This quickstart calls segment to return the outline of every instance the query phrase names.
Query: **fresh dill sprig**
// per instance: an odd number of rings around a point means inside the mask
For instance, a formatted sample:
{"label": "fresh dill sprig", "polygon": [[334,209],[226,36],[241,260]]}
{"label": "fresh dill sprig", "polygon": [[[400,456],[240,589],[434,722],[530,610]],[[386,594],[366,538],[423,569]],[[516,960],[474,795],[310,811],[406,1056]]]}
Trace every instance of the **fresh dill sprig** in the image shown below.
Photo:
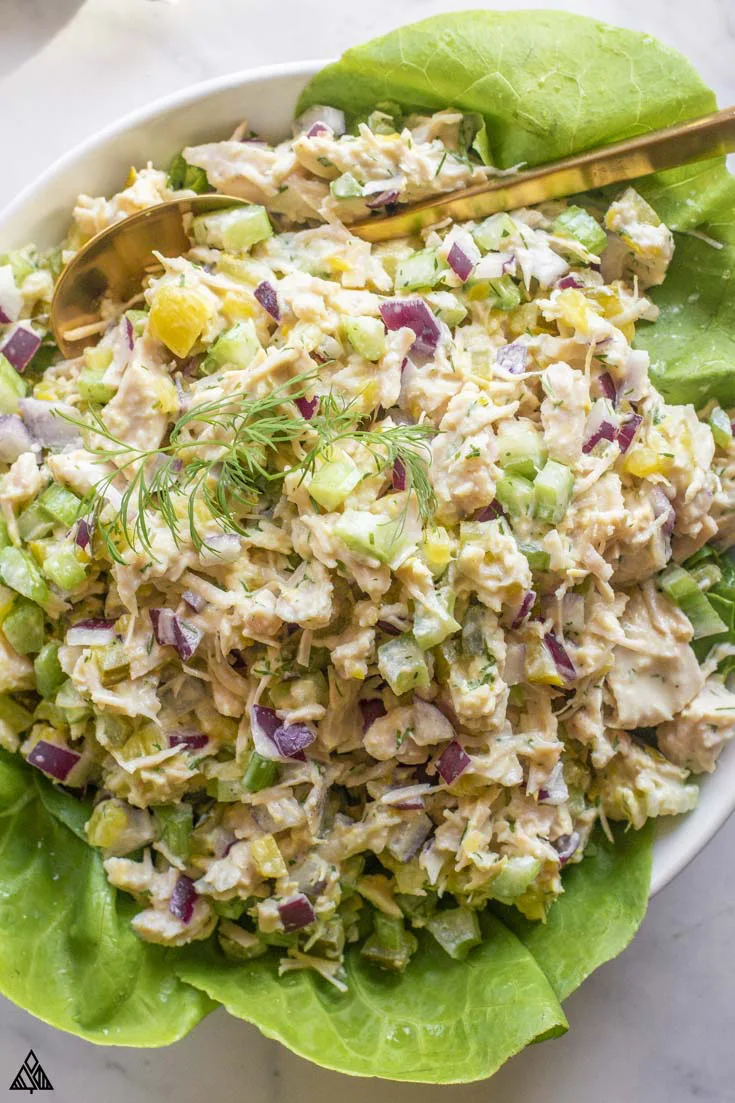
{"label": "fresh dill sprig", "polygon": [[[123,564],[121,545],[143,549],[152,555],[151,513],[158,515],[179,545],[184,527],[197,552],[208,545],[200,526],[211,518],[223,531],[246,535],[245,519],[256,511],[259,502],[280,484],[288,472],[301,471],[301,480],[315,471],[318,460],[326,457],[338,441],[354,440],[371,452],[376,474],[401,466],[406,490],[414,492],[421,519],[428,520],[436,504],[428,472],[429,440],[435,429],[425,425],[396,425],[382,429],[370,426],[358,400],[344,403],[331,393],[320,397],[318,410],[310,420],[293,414],[292,404],[313,389],[315,372],[301,374],[263,396],[227,395],[194,406],[180,416],[171,429],[167,443],[156,449],[138,449],[118,437],[106,426],[98,409],[91,409],[89,422],[67,418],[79,427],[102,438],[106,444],[88,449],[102,462],[113,464],[88,495],[83,507],[112,560]],[[272,462],[282,447],[291,445],[294,453],[293,461],[273,467]],[[115,484],[127,480],[122,490]]]}

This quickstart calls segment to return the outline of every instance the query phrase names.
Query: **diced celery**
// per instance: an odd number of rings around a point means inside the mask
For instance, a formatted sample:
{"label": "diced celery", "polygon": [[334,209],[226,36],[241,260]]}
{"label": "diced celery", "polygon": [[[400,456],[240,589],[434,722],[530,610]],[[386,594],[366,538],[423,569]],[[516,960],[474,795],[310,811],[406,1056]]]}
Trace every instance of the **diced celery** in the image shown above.
{"label": "diced celery", "polygon": [[408,257],[402,259],[398,262],[395,278],[395,291],[406,290],[414,290],[433,287],[441,280],[448,269],[446,263],[438,254],[436,250],[426,249],[415,253]]}
{"label": "diced celery", "polygon": [[44,575],[52,582],[64,591],[72,591],[82,584],[87,578],[87,566],[77,558],[74,547],[70,545],[63,545],[45,557],[42,568]]}
{"label": "diced celery", "polygon": [[692,577],[696,582],[699,589],[703,592],[707,592],[714,586],[721,582],[723,578],[722,570],[714,563],[710,562],[693,568],[690,572]]}
{"label": "diced celery", "polygon": [[550,555],[547,551],[536,544],[528,542],[519,542],[518,547],[527,560],[532,570],[545,571],[549,569],[550,565]]}
{"label": "diced celery", "polygon": [[[320,671],[315,671],[299,678],[288,681],[272,682],[269,686],[269,693],[274,709],[292,710],[315,704],[328,705],[328,686],[324,674]],[[329,634],[334,634],[330,624]]]}
{"label": "diced celery", "polygon": [[44,645],[45,637],[45,626],[43,610],[35,603],[26,599],[21,598],[16,601],[12,610],[2,621],[2,631],[13,649],[19,654],[25,655],[39,652]]}
{"label": "diced celery", "polygon": [[209,781],[206,786],[206,793],[220,803],[233,803],[242,801],[244,797],[245,791],[243,786],[242,779],[236,779],[214,778]]}
{"label": "diced celery", "polygon": [[84,350],[84,362],[85,366],[93,371],[104,372],[111,364],[114,358],[113,349],[108,346],[90,346]]}
{"label": "diced celery", "polygon": [[494,299],[493,305],[502,310],[511,310],[518,306],[522,300],[521,290],[509,274],[504,276],[488,281],[491,293],[490,297]]}
{"label": "diced celery", "polygon": [[81,695],[71,680],[67,678],[60,687],[56,695],[55,702],[58,707],[62,709],[70,724],[77,723],[91,715],[91,708]]}
{"label": "diced celery", "polygon": [[68,527],[72,526],[77,519],[81,500],[73,493],[67,489],[57,484],[51,484],[38,498],[38,503],[46,512],[54,520]]}
{"label": "diced celery", "polygon": [[37,691],[43,698],[51,698],[67,677],[62,669],[58,657],[59,643],[55,641],[50,641],[42,646],[34,661],[34,671]]}
{"label": "diced celery", "polygon": [[257,353],[262,349],[253,321],[249,319],[237,323],[215,341],[202,368],[204,374],[209,374],[226,366],[236,369],[246,369],[252,362]]}
{"label": "diced celery", "polygon": [[27,277],[36,270],[36,265],[29,255],[29,250],[33,250],[33,247],[27,247],[23,249],[13,250],[6,254],[0,255],[0,265],[10,265],[16,286],[20,288]]}
{"label": "diced celery", "polygon": [[451,561],[452,555],[452,542],[448,530],[439,525],[428,528],[420,547],[421,555],[435,578],[441,576]]}
{"label": "diced celery", "polygon": [[416,603],[413,625],[413,635],[421,650],[426,651],[440,644],[449,636],[459,631],[462,627],[446,608],[437,609],[428,608]]}
{"label": "diced celery", "polygon": [[536,877],[541,868],[541,861],[531,856],[509,857],[506,864],[492,882],[492,897],[503,903],[511,904],[526,891]]}
{"label": "diced celery", "polygon": [[468,313],[467,309],[457,296],[448,291],[436,291],[426,294],[426,300],[440,321],[451,327],[458,325],[466,318]]}
{"label": "diced celery", "polygon": [[278,776],[278,763],[265,758],[253,750],[242,781],[243,788],[249,792],[257,792],[270,787],[275,784]]}
{"label": "diced celery", "polygon": [[509,473],[503,476],[496,485],[496,497],[505,511],[513,519],[531,515],[534,499],[534,486],[529,480],[517,475]]}
{"label": "diced celery", "polygon": [[[227,957],[235,961],[249,961],[268,953],[268,945],[255,934],[225,918],[219,925],[217,931],[218,939],[222,950]],[[226,901],[215,901],[216,908],[230,902]]]}
{"label": "diced celery", "polygon": [[191,805],[186,802],[177,804],[161,805],[154,807],[153,812],[161,840],[172,855],[185,863],[189,856],[190,838],[193,828],[193,810]]}
{"label": "diced celery", "polygon": [[273,230],[266,209],[258,205],[247,205],[201,215],[194,218],[192,222],[192,234],[196,243],[224,250],[230,253],[240,253],[246,251],[256,244],[272,236]]}
{"label": "diced celery", "polygon": [[80,394],[89,404],[104,405],[112,399],[116,392],[116,387],[104,382],[105,368],[98,368],[84,367],[77,381],[77,386]]}
{"label": "diced celery", "polygon": [[216,913],[224,918],[234,920],[238,920],[248,908],[248,901],[238,897],[225,900],[211,900]]}
{"label": "diced celery", "polygon": [[255,839],[251,842],[251,852],[256,869],[261,876],[267,878],[278,878],[287,874],[287,867],[277,843],[272,833]]}
{"label": "diced celery", "polygon": [[705,595],[700,589],[695,578],[682,567],[671,564],[659,575],[658,582],[660,588],[684,613],[690,621],[693,631],[693,638],[697,639],[726,632],[727,626],[718,615]]}
{"label": "diced celery", "polygon": [[0,576],[5,584],[18,593],[41,605],[48,601],[49,597],[48,587],[35,563],[29,554],[20,549],[11,546],[0,549]]}
{"label": "diced celery", "polygon": [[352,510],[345,510],[335,526],[335,534],[352,550],[389,565],[398,555],[410,546],[410,541],[406,533],[406,526],[399,520],[390,520],[366,511]]}
{"label": "diced celery", "polygon": [[0,354],[0,415],[17,413],[19,406],[19,399],[26,395],[27,389],[25,382],[8,361],[4,355]]}
{"label": "diced celery", "polygon": [[552,232],[560,236],[566,236],[574,238],[590,253],[598,256],[607,247],[607,236],[604,230],[589,212],[579,206],[571,205],[555,218],[552,224]]}
{"label": "diced celery", "polygon": [[514,233],[515,225],[508,214],[502,213],[490,216],[472,230],[472,235],[477,245],[485,251],[496,251],[500,250],[503,238]]}
{"label": "diced celery", "polygon": [[378,668],[382,676],[397,696],[415,689],[427,688],[430,684],[430,674],[425,658],[417,642],[411,635],[406,634],[386,641],[378,649]]}
{"label": "diced celery", "polygon": [[345,500],[362,479],[362,473],[349,456],[343,458],[332,460],[325,463],[316,471],[309,485],[309,494],[318,504],[329,511],[337,509]]}
{"label": "diced celery", "polygon": [[427,928],[444,950],[455,960],[464,960],[471,949],[480,944],[482,938],[476,911],[469,908],[459,907],[437,912],[426,924]]}
{"label": "diced celery", "polygon": [[347,172],[330,182],[330,190],[333,196],[338,199],[347,199],[358,198],[362,196],[362,186],[351,173]]}
{"label": "diced celery", "polygon": [[412,956],[418,948],[418,941],[412,933],[406,930],[402,919],[375,912],[373,934],[364,942],[360,954],[375,964],[390,971],[400,973],[404,972]]}
{"label": "diced celery", "polygon": [[708,421],[716,446],[723,448],[728,448],[732,441],[733,437],[732,426],[729,418],[725,411],[720,407],[716,406],[709,415]]}
{"label": "diced celery", "polygon": [[430,917],[435,913],[437,905],[437,897],[433,892],[422,896],[405,894],[396,894],[396,901],[404,915],[409,918],[414,926],[423,926]]}
{"label": "diced celery", "polygon": [[168,283],[156,288],[149,316],[150,327],[154,336],[162,342],[178,357],[188,356],[199,337],[210,316],[210,310],[208,304],[196,290],[172,283]]}
{"label": "diced celery", "polygon": [[498,464],[507,472],[521,476],[532,481],[545,463],[546,453],[542,434],[537,431],[530,421],[513,421],[502,425],[497,433],[498,455]]}
{"label": "diced celery", "polygon": [[551,524],[557,524],[564,516],[572,497],[574,481],[573,475],[569,467],[553,460],[548,460],[541,472],[537,476],[534,485],[534,512],[536,517]]}
{"label": "diced celery", "polygon": [[357,317],[343,316],[342,323],[344,332],[355,351],[369,361],[376,362],[384,355],[386,346],[385,327],[381,319],[370,317]]}
{"label": "diced celery", "polygon": [[205,170],[197,166],[190,165],[185,159],[181,152],[174,157],[169,166],[168,173],[168,185],[175,190],[190,190],[202,194],[213,190],[208,180]]}
{"label": "diced celery", "polygon": [[19,734],[29,729],[33,723],[33,715],[7,694],[0,694],[0,722],[8,726],[14,734]]}
{"label": "diced celery", "polygon": [[25,542],[37,540],[47,535],[53,530],[54,524],[53,520],[36,499],[21,512],[18,518],[18,531],[21,538]]}

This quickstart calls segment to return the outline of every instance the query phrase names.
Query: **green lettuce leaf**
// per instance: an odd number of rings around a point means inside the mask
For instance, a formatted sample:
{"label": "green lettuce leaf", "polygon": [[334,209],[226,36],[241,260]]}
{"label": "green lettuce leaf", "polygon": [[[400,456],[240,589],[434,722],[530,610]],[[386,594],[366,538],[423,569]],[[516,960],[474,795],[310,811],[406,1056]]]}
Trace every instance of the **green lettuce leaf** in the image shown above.
{"label": "green lettuce leaf", "polygon": [[[482,115],[496,163],[504,169],[519,163],[538,164],[713,111],[716,97],[682,55],[645,35],[562,12],[472,12],[435,16],[348,50],[339,61],[323,69],[303,91],[297,111],[322,102],[344,109],[351,119],[365,115],[379,100],[392,99],[405,111],[430,111],[449,106]],[[735,405],[735,299],[730,276],[735,267],[735,183],[720,159],[651,177],[639,183],[639,190],[677,233],[676,253],[664,286],[651,292],[662,313],[657,324],[640,327],[637,344],[650,352],[654,382],[670,402],[702,404],[714,397],[724,406]],[[699,231],[724,247],[720,248],[688,234]]]}
{"label": "green lettuce leaf", "polygon": [[138,908],[129,897],[119,893],[107,882],[99,854],[82,841],[77,832],[89,814],[85,806],[51,784],[19,758],[0,751],[0,992],[49,1024],[97,1043],[148,1047],[168,1044],[187,1034],[214,1006],[207,996],[179,981],[172,968],[174,952],[140,942],[128,924]]}

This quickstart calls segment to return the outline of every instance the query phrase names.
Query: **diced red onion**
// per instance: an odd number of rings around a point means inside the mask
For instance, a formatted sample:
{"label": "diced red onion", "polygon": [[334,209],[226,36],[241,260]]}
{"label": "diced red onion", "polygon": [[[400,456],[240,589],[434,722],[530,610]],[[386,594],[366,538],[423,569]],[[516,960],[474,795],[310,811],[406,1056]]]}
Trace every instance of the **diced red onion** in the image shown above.
{"label": "diced red onion", "polygon": [[161,608],[151,608],[149,612],[155,638],[157,643],[162,646],[174,646],[176,637],[174,623],[176,618],[172,610]]}
{"label": "diced red onion", "polygon": [[455,731],[451,722],[438,707],[416,695],[413,702],[414,725],[413,737],[418,746],[432,745],[453,740],[455,736]]}
{"label": "diced red onion", "polygon": [[77,413],[73,408],[28,397],[19,400],[19,410],[24,422],[32,435],[42,446],[51,450],[61,450],[81,443],[81,436],[78,428],[63,418],[61,411],[75,417]]}
{"label": "diced red onion", "polygon": [[469,766],[471,761],[470,757],[456,740],[453,740],[443,751],[436,763],[437,772],[448,785],[454,782]]}
{"label": "diced red onion", "polygon": [[318,121],[312,125],[306,133],[306,138],[313,138],[322,135],[329,136],[333,135],[331,129],[325,122]]}
{"label": "diced red onion", "polygon": [[308,132],[315,123],[325,123],[336,137],[342,136],[346,130],[346,119],[343,111],[326,105],[314,105],[302,114],[296,121],[295,128],[297,133]]}
{"label": "diced red onion", "polygon": [[31,750],[27,758],[28,763],[60,782],[64,782],[74,767],[79,761],[82,755],[68,748],[42,740],[39,740]]}
{"label": "diced red onion", "polygon": [[20,455],[33,449],[34,441],[21,418],[15,414],[0,415],[0,462],[12,464]]}
{"label": "diced red onion", "polygon": [[559,674],[565,682],[570,682],[576,680],[577,676],[577,671],[564,645],[552,630],[544,634],[544,643],[550,653]]}
{"label": "diced red onion", "polygon": [[130,317],[124,316],[122,323],[122,331],[127,341],[130,351],[134,350],[134,330]]}
{"label": "diced red onion", "polygon": [[14,320],[10,318],[3,309],[0,305],[0,324],[9,324]]}
{"label": "diced red onion", "polygon": [[600,390],[604,397],[608,399],[614,407],[617,406],[618,398],[618,393],[616,385],[612,377],[609,372],[605,371],[598,376],[597,381]]}
{"label": "diced red onion", "polygon": [[182,730],[168,733],[168,742],[170,747],[182,746],[190,750],[196,750],[201,749],[207,745],[209,741],[209,737],[205,734],[200,732]]}
{"label": "diced red onion", "polygon": [[311,420],[317,411],[319,404],[319,398],[315,397],[308,399],[303,397],[295,399],[295,404],[302,416],[306,420]]}
{"label": "diced red onion", "polygon": [[256,299],[266,312],[276,321],[280,321],[281,313],[276,288],[269,282],[264,279],[255,289],[253,293]]}
{"label": "diced red onion", "polygon": [[651,488],[650,497],[655,517],[665,516],[666,520],[662,526],[662,531],[665,536],[670,536],[675,526],[676,518],[676,513],[674,507],[661,487],[655,486]]}
{"label": "diced red onion", "polygon": [[387,791],[380,799],[380,803],[402,810],[418,810],[424,808],[423,796],[431,791],[433,787],[430,783],[420,783]]}
{"label": "diced red onion", "polygon": [[463,283],[466,281],[472,273],[474,266],[472,259],[464,251],[457,242],[454,242],[447,256],[447,262],[453,271]]}
{"label": "diced red onion", "polygon": [[280,753],[287,758],[303,758],[303,751],[315,741],[316,735],[306,724],[297,723],[289,725],[281,724],[273,734],[272,738]]}
{"label": "diced red onion", "polygon": [[400,196],[400,191],[395,188],[381,191],[365,199],[365,205],[371,209],[376,209],[396,203]]}
{"label": "diced red onion", "polygon": [[502,253],[487,253],[476,265],[474,271],[475,280],[490,280],[497,279],[515,269],[516,260],[513,255]]}
{"label": "diced red onion", "polygon": [[604,440],[611,442],[615,440],[619,429],[619,421],[612,405],[606,398],[595,401],[585,426],[585,440],[582,447],[583,454],[590,454],[599,441]]}
{"label": "diced red onion", "polygon": [[477,522],[484,522],[501,518],[505,516],[503,509],[496,498],[487,506],[483,507],[474,514],[473,520]]}
{"label": "diced red onion", "polygon": [[198,613],[200,613],[206,608],[207,602],[202,596],[190,590],[187,590],[182,593],[182,600],[193,610]]}
{"label": "diced red onion", "polygon": [[276,731],[282,726],[282,722],[273,708],[256,704],[250,708],[250,718],[251,731],[255,751],[263,757],[272,761],[283,761],[286,756],[282,755],[275,743],[274,738]]}
{"label": "diced red onion", "polygon": [[405,491],[406,487],[406,470],[403,462],[398,456],[394,463],[392,471],[392,486],[395,491]]}
{"label": "diced red onion", "polygon": [[569,796],[568,788],[564,779],[563,766],[562,762],[558,762],[554,767],[546,782],[543,790],[539,790],[539,802],[543,804],[554,805],[559,805],[563,804],[568,800]]}
{"label": "diced red onion", "polygon": [[359,704],[362,720],[363,732],[366,732],[375,721],[386,715],[386,710],[382,700],[375,698],[376,699],[361,700]]}
{"label": "diced red onion", "polygon": [[316,915],[312,905],[308,899],[302,892],[279,903],[278,910],[284,930],[288,933],[301,929],[316,921]]}
{"label": "diced red onion", "polygon": [[408,327],[415,333],[415,339],[411,347],[411,351],[429,356],[436,351],[441,333],[437,320],[424,302],[419,299],[396,299],[381,303],[379,310],[384,323],[389,331],[393,331]]}
{"label": "diced red onion", "polygon": [[366,206],[372,210],[395,202],[399,199],[403,180],[402,176],[395,176],[386,179],[369,181],[363,186],[362,193]]}
{"label": "diced red onion", "polygon": [[536,594],[533,590],[529,590],[524,596],[511,624],[511,629],[516,629],[526,620],[530,613],[536,599]]}
{"label": "diced red onion", "polygon": [[393,837],[386,847],[388,851],[397,862],[408,862],[419,852],[433,831],[434,824],[427,814],[423,813],[418,816],[412,817],[394,830]]}
{"label": "diced red onion", "polygon": [[90,618],[77,623],[68,629],[66,635],[66,643],[70,646],[108,646],[115,640],[114,624],[116,623],[114,619]]}
{"label": "diced red onion", "polygon": [[199,556],[206,562],[215,564],[225,562],[234,562],[240,556],[242,549],[240,537],[234,533],[223,532],[214,534],[206,538],[206,544]]}
{"label": "diced red onion", "polygon": [[568,835],[563,835],[554,840],[551,844],[558,853],[560,866],[563,866],[578,850],[581,840],[580,835],[575,831]]}
{"label": "diced red onion", "polygon": [[18,324],[0,348],[0,352],[20,374],[24,371],[41,345],[41,339],[34,331],[24,324]]}
{"label": "diced red onion", "polygon": [[397,636],[401,634],[401,629],[395,625],[387,621],[382,620],[378,620],[376,626],[382,631],[388,635],[393,636]]}
{"label": "diced red onion", "polygon": [[176,616],[174,622],[174,646],[180,658],[185,662],[192,658],[199,646],[203,637],[203,631],[196,626]]}
{"label": "diced red onion", "polygon": [[89,522],[82,518],[77,522],[74,541],[76,546],[84,550],[90,547],[92,535],[92,528]]}
{"label": "diced red onion", "polygon": [[191,921],[197,896],[193,881],[187,876],[180,874],[175,884],[169,904],[169,912],[186,925]]}
{"label": "diced red onion", "polygon": [[616,436],[616,440],[619,446],[621,453],[626,453],[631,445],[640,426],[643,420],[642,416],[636,413],[633,413],[628,416],[619,429]]}
{"label": "diced red onion", "polygon": [[576,289],[582,288],[584,285],[582,281],[574,274],[569,274],[562,277],[556,284],[556,288],[562,290],[571,288]]}
{"label": "diced red onion", "polygon": [[498,348],[496,354],[496,366],[500,369],[514,375],[522,374],[526,371],[528,360],[528,349],[525,344],[518,342],[514,342]]}

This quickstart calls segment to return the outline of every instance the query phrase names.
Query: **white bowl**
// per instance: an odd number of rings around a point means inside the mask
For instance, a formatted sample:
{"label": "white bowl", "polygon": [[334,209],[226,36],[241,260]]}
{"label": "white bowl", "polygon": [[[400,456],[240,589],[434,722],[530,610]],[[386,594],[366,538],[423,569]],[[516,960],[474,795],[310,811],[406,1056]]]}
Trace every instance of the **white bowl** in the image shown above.
{"label": "white bowl", "polygon": [[[139,166],[147,161],[164,166],[183,146],[227,137],[245,117],[253,129],[267,138],[279,139],[288,133],[298,95],[308,80],[327,62],[307,61],[265,67],[205,82],[163,98],[113,124],[76,147],[48,169],[37,182],[22,192],[0,216],[0,248],[7,249],[34,242],[43,248],[57,244],[69,225],[71,210],[78,193],[112,194],[121,188],[131,165]],[[735,808],[735,744],[724,753],[715,774],[703,777],[699,807],[689,815],[660,821],[655,847],[651,894],[655,894],[686,866],[714,835]]]}

